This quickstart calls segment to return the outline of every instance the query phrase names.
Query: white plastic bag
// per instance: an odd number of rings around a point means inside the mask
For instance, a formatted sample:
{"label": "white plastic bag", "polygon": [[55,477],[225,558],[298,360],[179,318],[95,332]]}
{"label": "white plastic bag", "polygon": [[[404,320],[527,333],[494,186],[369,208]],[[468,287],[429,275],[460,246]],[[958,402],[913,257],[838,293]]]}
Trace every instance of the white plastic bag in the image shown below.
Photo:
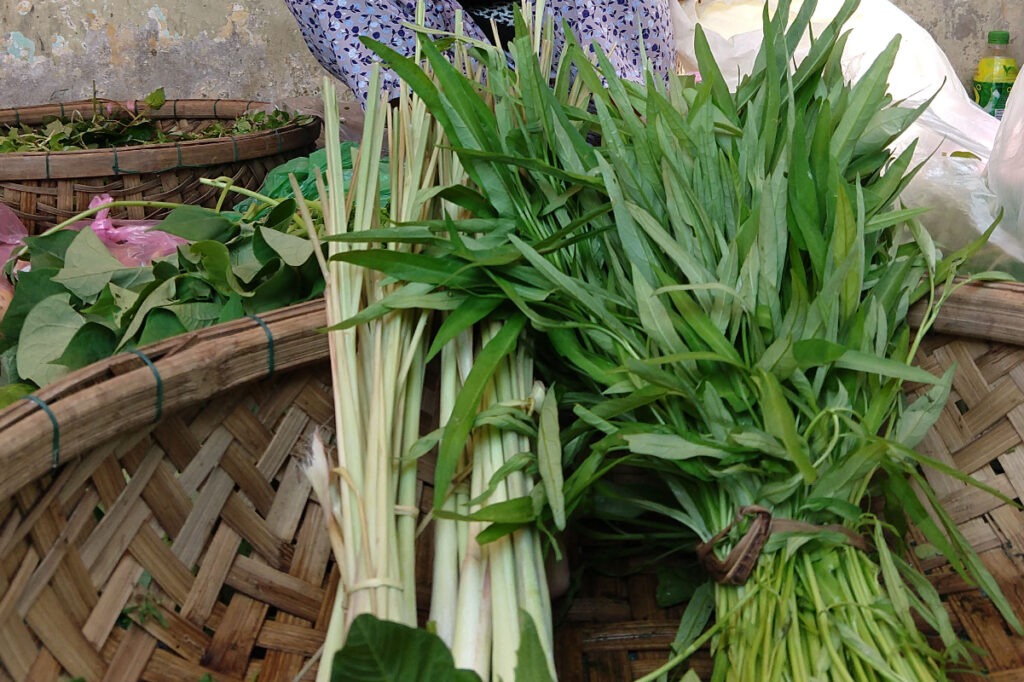
{"label": "white plastic bag", "polygon": [[993,146],[987,170],[988,185],[995,194],[999,203],[1005,209],[1001,229],[1020,238],[1024,235],[1024,87],[1012,90],[997,134]]}
{"label": "white plastic bag", "polygon": [[[849,36],[843,55],[844,74],[852,81],[857,80],[898,33],[902,41],[888,82],[890,95],[911,107],[919,105],[935,94],[934,100],[904,139],[904,145],[914,138],[919,138],[919,153],[926,156],[936,150],[967,151],[987,160],[999,123],[975,104],[961,83],[946,55],[927,31],[888,0],[863,0],[845,26]],[[691,71],[697,68],[693,45],[696,23],[701,24],[718,63],[731,88],[751,69],[762,39],[761,24],[765,0],[686,0],[674,16],[678,52],[684,67]],[[810,26],[817,35],[836,15],[843,5],[842,0],[818,0]],[[798,60],[806,54],[811,42],[806,36],[795,53]],[[800,10],[802,2],[795,0],[789,9],[793,18]],[[777,0],[767,0],[769,11],[776,11]]]}
{"label": "white plastic bag", "polygon": [[[1011,102],[1016,99],[1017,118],[1007,123],[1009,104],[1002,125],[973,102],[944,52],[924,28],[888,0],[863,0],[846,25],[849,36],[842,59],[845,77],[855,82],[898,33],[902,39],[888,83],[890,95],[912,108],[935,96],[923,114],[894,145],[894,152],[901,151],[914,140],[918,140],[914,161],[925,165],[901,196],[906,205],[932,208],[921,220],[939,245],[947,252],[962,247],[990,227],[998,214],[999,201],[1016,205],[1016,223],[1006,219],[991,237],[990,246],[969,265],[972,270],[999,268],[1024,277],[1024,230],[1020,222],[1024,209],[1024,95],[1011,93]],[[712,51],[730,87],[736,87],[742,76],[750,71],[762,39],[761,22],[766,0],[686,0],[674,14],[677,50],[686,71],[698,70],[693,45],[696,24],[701,24]],[[810,23],[815,35],[836,16],[843,0],[819,0]],[[810,38],[805,38],[795,54],[798,61],[807,53]],[[791,17],[801,10],[801,0],[791,2]],[[986,167],[991,155],[994,159],[988,175],[993,188],[986,183]],[[776,10],[777,0],[767,0],[770,13]],[[994,149],[998,132],[1003,143]]]}

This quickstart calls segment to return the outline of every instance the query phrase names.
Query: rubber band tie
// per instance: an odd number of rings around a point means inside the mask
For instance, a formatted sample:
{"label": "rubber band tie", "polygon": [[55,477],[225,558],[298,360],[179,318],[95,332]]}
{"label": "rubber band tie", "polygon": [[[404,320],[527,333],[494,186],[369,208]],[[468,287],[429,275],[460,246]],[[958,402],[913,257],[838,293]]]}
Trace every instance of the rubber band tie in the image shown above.
{"label": "rubber band tie", "polygon": [[233,157],[232,162],[238,162],[239,158],[238,154],[238,150],[237,139],[233,134],[230,138],[233,146]]}
{"label": "rubber band tie", "polygon": [[45,156],[45,179],[50,180],[50,155],[48,151]]}
{"label": "rubber band tie", "polygon": [[421,511],[417,506],[403,505],[394,505],[394,511],[396,515],[404,516],[417,517]]}
{"label": "rubber band tie", "polygon": [[382,578],[372,578],[349,586],[345,591],[350,594],[354,592],[371,589],[381,588],[388,587],[386,588],[402,589],[404,586],[398,581],[394,579]]}
{"label": "rubber band tie", "polygon": [[150,358],[140,351],[136,349],[129,349],[129,351],[137,356],[147,365],[154,375],[156,387],[156,401],[155,416],[152,423],[158,423],[162,416],[163,388],[162,378],[157,368]]}
{"label": "rubber band tie", "polygon": [[112,170],[116,176],[120,174],[117,149],[116,147],[112,149],[113,155]]}
{"label": "rubber band tie", "polygon": [[51,469],[55,470],[59,464],[60,440],[60,431],[59,424],[55,415],[46,402],[34,395],[28,395],[23,398],[30,401],[40,407],[47,415],[51,421],[53,437],[52,440],[52,462]]}
{"label": "rubber band tie", "polygon": [[247,317],[254,320],[262,328],[266,335],[268,342],[267,350],[268,364],[268,378],[273,377],[275,370],[275,362],[274,341],[272,333],[268,325],[259,316],[253,315],[247,315]]}

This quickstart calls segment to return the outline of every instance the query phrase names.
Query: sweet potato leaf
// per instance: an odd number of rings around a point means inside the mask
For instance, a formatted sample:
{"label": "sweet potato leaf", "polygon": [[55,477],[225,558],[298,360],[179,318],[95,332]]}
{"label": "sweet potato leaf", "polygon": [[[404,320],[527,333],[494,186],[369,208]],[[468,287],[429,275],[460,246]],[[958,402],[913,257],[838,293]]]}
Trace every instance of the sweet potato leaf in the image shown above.
{"label": "sweet potato leaf", "polygon": [[85,318],[73,309],[70,303],[71,295],[66,293],[51,296],[39,302],[27,315],[19,339],[17,357],[17,371],[22,378],[30,380],[41,386],[51,382],[68,373],[68,368],[58,363],[58,359],[63,355],[69,343],[78,331],[85,323]]}
{"label": "sweet potato leaf", "polygon": [[362,614],[353,621],[343,648],[336,653],[331,670],[331,682],[479,682],[480,678],[472,671],[456,669],[452,654],[442,640],[435,634],[394,622],[381,620],[370,614]]}
{"label": "sweet potato leaf", "polygon": [[92,302],[109,282],[114,274],[127,269],[122,263],[112,256],[107,248],[91,229],[82,229],[67,248],[64,266],[52,279],[56,282],[62,284],[73,294],[83,301]]}

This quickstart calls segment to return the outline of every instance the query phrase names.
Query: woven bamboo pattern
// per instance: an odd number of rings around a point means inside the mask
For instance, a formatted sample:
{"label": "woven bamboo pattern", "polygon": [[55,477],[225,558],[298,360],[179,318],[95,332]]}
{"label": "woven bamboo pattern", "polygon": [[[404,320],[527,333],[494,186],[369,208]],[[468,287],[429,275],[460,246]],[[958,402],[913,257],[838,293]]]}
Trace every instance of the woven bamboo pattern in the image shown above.
{"label": "woven bamboo pattern", "polygon": [[0,666],[14,680],[54,680],[63,675],[88,679],[197,680],[207,673],[219,680],[292,680],[320,647],[331,596],[330,550],[321,514],[299,465],[310,429],[330,422],[334,407],[321,370],[303,370],[277,380],[247,386],[110,441],[56,473],[26,486],[0,504],[3,599],[0,603]]}
{"label": "woven bamboo pattern", "polygon": [[[292,158],[312,151],[320,129],[319,119],[300,125],[291,123],[277,129],[202,140],[105,149],[52,152],[7,153],[0,157],[0,200],[12,209],[34,235],[87,209],[92,198],[107,193],[116,201],[155,201],[190,204],[211,207],[216,204],[220,191],[200,184],[199,178],[230,177],[236,185],[250,189],[258,189],[269,170]],[[180,131],[199,132],[218,122],[231,121],[248,111],[265,109],[267,103],[236,100],[170,100],[158,110],[148,110],[143,102],[135,102],[139,110],[165,130],[174,127]],[[54,116],[70,116],[74,111],[91,118],[93,102],[85,101],[0,110],[0,125],[39,124]],[[167,210],[137,206],[111,210],[112,218],[136,220],[158,218]]]}
{"label": "woven bamboo pattern", "polygon": [[[920,358],[920,365],[937,373],[955,365],[954,392],[938,422],[918,450],[986,484],[1016,503],[1010,504],[959,480],[933,471],[924,472],[943,503],[1019,613],[1024,615],[1024,513],[1018,508],[1024,492],[1024,348],[1008,344],[937,335],[930,338]],[[917,546],[916,559],[943,596],[961,634],[987,651],[981,663],[990,673],[986,680],[1024,680],[1024,638],[1012,635],[988,599],[976,589],[969,587],[952,571],[944,557],[931,552],[923,544]]]}
{"label": "woven bamboo pattern", "polygon": [[[0,650],[0,680],[200,680],[311,680],[337,581],[321,513],[300,467],[312,429],[331,426],[333,414],[322,301],[212,327],[142,349],[152,367],[130,352],[87,367],[36,393],[43,405],[25,400],[0,412]],[[1024,485],[1024,348],[1011,343],[1013,310],[1024,316],[1024,285],[968,286],[956,294],[922,349],[919,364],[933,372],[956,363],[955,390],[944,415],[922,445],[922,451],[978,478],[1019,503]],[[657,577],[638,559],[612,575],[577,571],[572,591],[555,604],[557,667],[566,682],[623,682],[653,671],[667,659],[683,607],[660,608],[656,601]],[[1024,512],[951,477],[932,480],[942,499],[1018,611],[1024,617]],[[985,679],[1001,682],[1024,680],[1024,638],[1011,634],[984,596],[961,581],[914,537],[915,556],[943,596],[960,634],[987,651]],[[419,603],[424,610],[429,597],[431,544],[426,536],[418,547]],[[702,679],[709,679],[711,661],[704,651],[689,662]],[[586,545],[570,541],[570,566],[578,570]],[[420,459],[419,480],[432,481],[430,458]],[[425,397],[425,428],[431,428],[433,395]],[[432,495],[424,482],[420,509],[427,512]]]}

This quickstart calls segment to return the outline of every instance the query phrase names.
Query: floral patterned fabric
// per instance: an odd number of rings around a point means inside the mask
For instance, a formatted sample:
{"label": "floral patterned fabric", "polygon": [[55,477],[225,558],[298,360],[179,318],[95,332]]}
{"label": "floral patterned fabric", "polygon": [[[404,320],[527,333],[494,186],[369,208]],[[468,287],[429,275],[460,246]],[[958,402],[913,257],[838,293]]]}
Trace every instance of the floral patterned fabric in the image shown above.
{"label": "floral patterned fabric", "polygon": [[[378,58],[358,40],[360,36],[367,36],[383,43],[404,54],[411,54],[415,44],[415,32],[405,25],[414,21],[417,0],[369,0],[365,2],[342,0],[285,0],[297,21],[304,40],[314,56],[328,71],[347,85],[363,103],[367,99],[370,67]],[[643,80],[642,56],[644,52],[654,72],[665,76],[676,66],[672,24],[668,2],[676,0],[605,0],[547,0],[546,9],[555,19],[556,55],[564,43],[563,21],[567,22],[582,45],[598,45],[606,52],[621,76],[635,80]],[[455,12],[463,7],[455,0],[425,0],[427,26],[442,31],[454,31]],[[464,22],[466,35],[486,41],[491,33],[489,26],[486,33],[471,19]],[[397,76],[386,70],[383,74],[385,90],[397,96]],[[471,17],[480,3],[467,0]]]}

